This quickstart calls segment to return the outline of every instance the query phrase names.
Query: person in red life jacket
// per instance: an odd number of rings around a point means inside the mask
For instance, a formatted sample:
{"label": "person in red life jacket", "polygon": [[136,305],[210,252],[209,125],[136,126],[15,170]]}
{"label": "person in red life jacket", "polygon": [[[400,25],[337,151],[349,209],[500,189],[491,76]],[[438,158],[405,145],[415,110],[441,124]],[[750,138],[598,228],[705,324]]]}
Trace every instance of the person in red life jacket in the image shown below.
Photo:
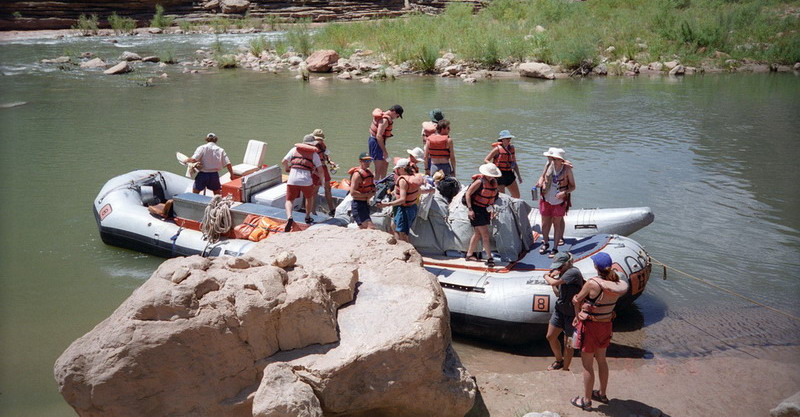
{"label": "person in red life jacket", "polygon": [[196,175],[193,186],[193,193],[199,193],[207,188],[215,194],[220,194],[221,188],[218,172],[225,166],[230,174],[231,180],[238,178],[233,172],[231,163],[224,149],[216,145],[218,138],[214,133],[208,133],[205,139],[207,143],[198,147],[191,158],[189,158],[184,162],[189,163],[200,162],[200,172]]}
{"label": "person in red life jacket", "polygon": [[315,129],[312,134],[317,142],[318,153],[323,164],[322,167],[324,178],[315,177],[314,180],[315,185],[321,184],[324,188],[325,196],[329,211],[328,212],[330,216],[333,216],[335,212],[335,207],[331,189],[331,174],[329,168],[329,164],[334,170],[338,166],[330,159],[330,152],[327,147],[325,141],[325,135],[322,129]]}
{"label": "person in red life jacket", "polygon": [[305,199],[306,213],[306,223],[313,223],[312,213],[316,196],[312,175],[315,174],[322,178],[322,163],[317,152],[316,141],[313,135],[306,135],[301,143],[296,144],[286,155],[281,162],[285,171],[289,172],[287,187],[285,207],[287,217],[286,232],[290,231],[293,223],[292,215],[293,201],[302,194]]}
{"label": "person in red life jacket", "polygon": [[416,218],[418,206],[417,203],[419,196],[423,193],[429,193],[434,191],[431,189],[423,190],[422,187],[425,182],[424,177],[420,174],[415,174],[409,164],[409,160],[405,158],[399,160],[394,169],[397,176],[395,179],[394,200],[386,203],[378,203],[376,206],[380,208],[388,206],[397,206],[397,210],[394,217],[395,231],[395,235],[398,240],[409,241],[409,237],[410,229]]}
{"label": "person in red life jacket", "polygon": [[[572,302],[574,296],[580,292],[584,284],[583,276],[579,269],[573,266],[573,256],[568,252],[562,252],[556,255],[548,271],[543,276],[546,282],[551,285],[557,298],[553,312],[548,324],[546,338],[555,357],[555,361],[547,368],[548,371],[559,370],[569,371],[574,352],[572,345],[572,339],[574,332],[573,322],[576,314]],[[559,337],[563,330],[564,336],[563,353]]]}
{"label": "person in red life jacket", "polygon": [[350,180],[350,195],[352,196],[351,211],[351,215],[358,226],[363,229],[376,229],[370,217],[370,210],[368,202],[375,194],[376,190],[374,175],[370,169],[372,158],[365,152],[360,154],[359,159],[359,167],[353,167],[347,172],[351,175]]}
{"label": "person in red life jacket", "polygon": [[444,174],[447,177],[456,175],[456,165],[453,141],[449,136],[450,128],[450,121],[443,119],[437,123],[437,133],[429,136],[425,148],[426,172],[429,175],[441,170]]}
{"label": "person in red life jacket", "polygon": [[407,149],[406,151],[409,156],[409,164],[417,174],[419,171],[418,163],[424,160],[424,152],[420,147],[416,147],[412,149]]}
{"label": "person in red life jacket", "polygon": [[489,227],[491,220],[494,216],[494,211],[489,212],[489,207],[493,206],[499,192],[497,179],[502,175],[498,167],[490,162],[479,167],[480,174],[473,175],[473,182],[467,189],[463,202],[465,202],[468,209],[468,216],[474,231],[469,243],[466,255],[466,261],[478,261],[475,251],[479,239],[481,240],[487,257],[486,265],[491,268],[495,266],[491,250]]}
{"label": "person in red life jacket", "polygon": [[401,105],[395,105],[386,111],[380,111],[380,109],[373,110],[373,118],[369,132],[370,135],[368,140],[369,152],[375,163],[376,173],[376,178],[381,179],[386,176],[388,166],[389,154],[386,145],[386,140],[392,136],[393,122],[399,117],[401,119],[404,111]]}
{"label": "person in red life jacket", "polygon": [[499,134],[498,142],[492,143],[493,149],[485,159],[485,163],[494,163],[500,170],[502,175],[498,182],[500,192],[505,192],[507,187],[510,195],[515,198],[519,198],[520,194],[517,182],[521,184],[522,180],[516,160],[514,146],[510,144],[512,138],[516,138],[507,130],[502,130]]}
{"label": "person in red life jacket", "polygon": [[[613,263],[611,258],[607,253],[599,252],[591,257],[598,275],[586,281],[579,293],[573,297],[573,304],[576,316],[572,323],[576,328],[576,338],[580,338],[581,360],[584,368],[583,375],[584,395],[573,398],[570,402],[575,406],[585,410],[591,408],[593,400],[608,404],[607,390],[609,375],[609,369],[606,358],[606,351],[611,342],[612,334],[612,321],[615,315],[613,310],[618,299],[628,292],[628,283],[620,280],[618,275],[612,268]],[[597,360],[600,386],[598,391],[593,389],[595,380],[593,364]]]}
{"label": "person in red life jacket", "polygon": [[563,243],[563,237],[565,226],[564,217],[569,207],[570,193],[574,191],[576,186],[571,166],[564,161],[565,151],[560,148],[551,148],[542,154],[549,159],[542,174],[536,183],[541,192],[542,197],[539,203],[539,209],[542,220],[542,236],[543,242],[539,252],[543,254],[548,253],[549,243],[549,234],[551,225],[554,229],[553,248],[547,256],[552,257],[558,252],[558,246]]}

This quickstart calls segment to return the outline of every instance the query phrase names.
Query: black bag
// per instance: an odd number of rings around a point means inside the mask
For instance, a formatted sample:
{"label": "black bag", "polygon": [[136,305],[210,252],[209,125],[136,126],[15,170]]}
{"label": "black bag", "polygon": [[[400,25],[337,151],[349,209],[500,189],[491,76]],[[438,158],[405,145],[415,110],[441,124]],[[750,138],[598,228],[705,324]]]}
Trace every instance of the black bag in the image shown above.
{"label": "black bag", "polygon": [[394,174],[391,174],[377,182],[376,188],[375,201],[381,201],[393,190],[395,185],[395,181]]}
{"label": "black bag", "polygon": [[450,203],[455,195],[460,191],[461,187],[460,183],[456,178],[452,177],[446,177],[437,184],[437,189],[440,194],[445,198],[448,203]]}

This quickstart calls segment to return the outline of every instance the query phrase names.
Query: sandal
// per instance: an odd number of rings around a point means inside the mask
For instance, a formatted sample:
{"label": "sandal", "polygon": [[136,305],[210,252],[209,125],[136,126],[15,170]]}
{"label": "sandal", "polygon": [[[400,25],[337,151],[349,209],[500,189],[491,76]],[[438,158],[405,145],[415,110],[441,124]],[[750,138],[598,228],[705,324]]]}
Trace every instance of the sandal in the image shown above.
{"label": "sandal", "polygon": [[486,262],[486,266],[489,268],[493,268],[495,267],[495,263],[493,258],[489,258]]}
{"label": "sandal", "polygon": [[558,245],[561,246],[565,245],[565,242],[563,238],[561,239],[559,239]]}
{"label": "sandal", "polygon": [[284,232],[289,232],[291,231],[294,220],[291,218],[289,219],[288,219],[286,224],[284,228]]}
{"label": "sandal", "polygon": [[305,219],[305,223],[310,225],[313,224],[314,224],[314,219],[311,217],[306,217]]}
{"label": "sandal", "polygon": [[563,360],[555,360],[547,369],[547,371],[559,370],[563,368]]}
{"label": "sandal", "polygon": [[549,248],[549,242],[543,242],[543,243],[539,250],[539,253],[544,255],[545,254],[546,254]]}
{"label": "sandal", "polygon": [[554,258],[558,251],[557,249],[552,249],[547,256],[550,258]]}
{"label": "sandal", "polygon": [[600,391],[598,390],[593,390],[592,393],[592,400],[595,400],[600,402],[604,404],[608,404],[609,400],[607,396],[605,395],[600,395]]}
{"label": "sandal", "polygon": [[587,401],[582,397],[578,396],[580,397],[575,397],[569,402],[573,405],[584,410],[587,410],[591,408],[592,404],[591,400]]}
{"label": "sandal", "polygon": [[479,260],[476,256],[472,255],[469,255],[465,257],[465,260],[469,262],[478,262]]}

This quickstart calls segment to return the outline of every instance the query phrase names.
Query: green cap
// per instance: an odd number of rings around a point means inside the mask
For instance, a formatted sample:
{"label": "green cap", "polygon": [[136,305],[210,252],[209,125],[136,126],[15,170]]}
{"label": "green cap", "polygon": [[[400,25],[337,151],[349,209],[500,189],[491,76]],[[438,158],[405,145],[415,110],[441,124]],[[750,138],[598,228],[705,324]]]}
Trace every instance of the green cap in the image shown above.
{"label": "green cap", "polygon": [[362,152],[359,156],[359,160],[364,161],[372,161],[373,158],[366,152]]}

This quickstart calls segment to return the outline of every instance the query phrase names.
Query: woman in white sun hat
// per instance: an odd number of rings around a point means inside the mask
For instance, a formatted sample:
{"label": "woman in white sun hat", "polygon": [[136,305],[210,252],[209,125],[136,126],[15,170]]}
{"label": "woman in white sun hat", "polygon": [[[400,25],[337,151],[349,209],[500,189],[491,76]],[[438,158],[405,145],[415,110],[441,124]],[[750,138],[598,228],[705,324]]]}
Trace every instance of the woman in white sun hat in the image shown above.
{"label": "woman in white sun hat", "polygon": [[[562,240],[565,228],[564,217],[570,205],[570,193],[574,191],[576,187],[571,165],[565,161],[565,151],[560,148],[552,147],[542,154],[547,157],[548,161],[537,183],[542,195],[539,205],[539,209],[542,220],[542,234],[543,242],[539,252],[543,254],[547,253],[549,257],[554,257]],[[549,233],[552,225],[554,229],[553,249],[548,251],[549,247]]]}

